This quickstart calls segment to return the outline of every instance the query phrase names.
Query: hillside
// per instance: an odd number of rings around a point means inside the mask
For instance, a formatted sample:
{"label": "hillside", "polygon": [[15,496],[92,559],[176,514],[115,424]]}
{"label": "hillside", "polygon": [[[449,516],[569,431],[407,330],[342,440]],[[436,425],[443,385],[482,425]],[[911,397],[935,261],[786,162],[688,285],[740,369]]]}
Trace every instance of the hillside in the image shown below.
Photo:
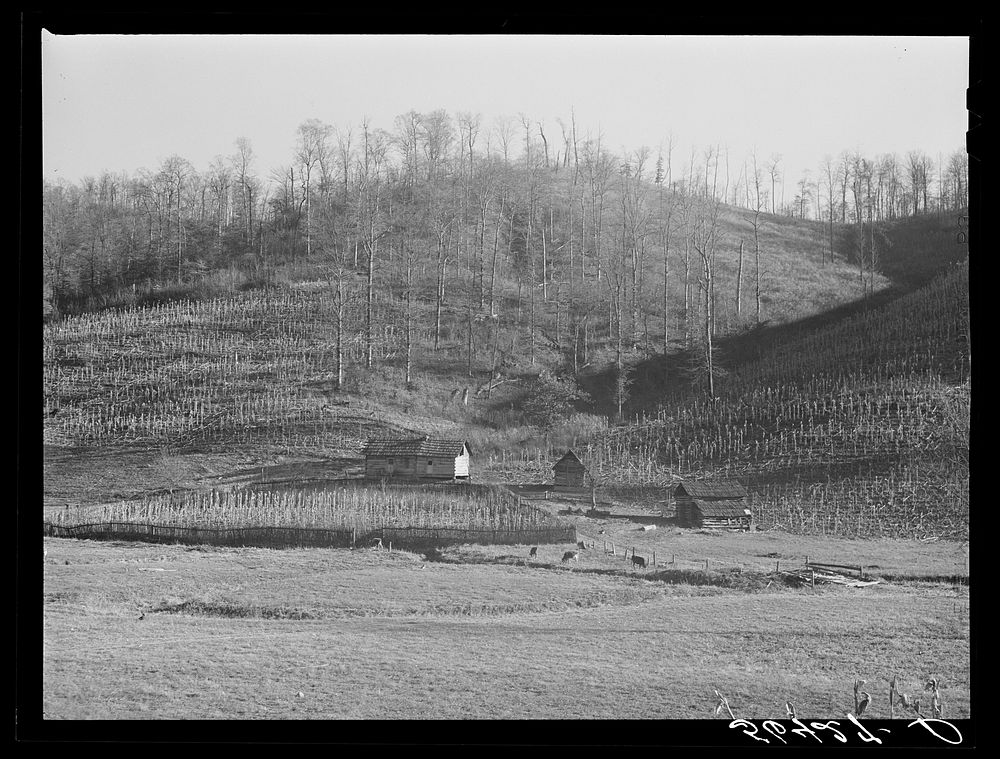
{"label": "hillside", "polygon": [[664,404],[637,423],[611,429],[586,449],[596,466],[645,473],[645,481],[668,481],[678,474],[711,474],[738,478],[756,491],[759,522],[808,531],[892,535],[943,532],[967,536],[971,375],[968,262],[957,265],[920,288],[820,327],[800,327],[758,348],[756,357],[736,350],[717,399],[693,397]]}
{"label": "hillside", "polygon": [[[574,297],[535,302],[534,329],[530,329],[527,300],[517,279],[503,269],[496,284],[499,319],[483,318],[477,304],[469,316],[470,279],[458,279],[436,308],[433,272],[415,268],[410,305],[395,279],[399,272],[386,268],[372,305],[372,368],[366,368],[364,302],[339,297],[328,257],[320,255],[271,270],[267,285],[206,297],[187,297],[176,286],[150,295],[146,304],[86,313],[47,324],[44,331],[45,442],[61,445],[159,445],[204,447],[247,444],[326,451],[350,451],[373,430],[436,430],[465,428],[468,434],[531,426],[519,411],[526,385],[543,370],[571,374],[575,363],[581,380],[603,370],[609,359],[615,325],[602,320],[587,301],[588,292],[598,304],[605,281],[584,279]],[[763,308],[771,324],[781,324],[850,301],[856,289],[848,262],[822,263],[826,242],[822,224],[771,216],[760,227],[768,269],[784,272],[782,277],[769,276]],[[737,316],[725,292],[735,292],[736,246],[747,225],[739,209],[725,209],[717,265],[719,331],[724,334]],[[655,312],[656,290],[649,286],[640,321],[645,328],[627,348],[631,357],[654,356],[664,320]],[[677,270],[679,251],[669,258],[670,334],[683,335],[683,277]],[[404,334],[408,319],[411,327],[411,383],[405,383]],[[525,442],[536,433],[527,429],[504,438],[497,448]],[[578,406],[580,412],[602,411],[604,399],[599,394]],[[571,318],[578,328],[574,339],[565,323]],[[499,383],[487,390],[492,368]]]}
{"label": "hillside", "polygon": [[[392,431],[464,435],[475,450],[478,478],[547,478],[550,457],[570,446],[586,451],[604,479],[616,472],[621,483],[655,486],[685,475],[715,472],[740,477],[757,489],[760,521],[807,531],[829,528],[819,510],[792,520],[779,513],[793,489],[821,488],[813,503],[851,487],[853,533],[864,532],[856,513],[887,493],[925,511],[936,497],[958,498],[956,526],[967,503],[969,365],[967,264],[907,295],[905,290],[957,257],[954,245],[934,257],[922,246],[910,276],[868,276],[876,294],[859,300],[858,272],[850,257],[852,228],[836,225],[833,261],[829,256],[829,229],[823,223],[762,214],[760,226],[762,319],[758,325],[748,278],[741,281],[739,308],[736,300],[740,241],[744,245],[743,278],[749,277],[748,240],[752,232],[745,210],[723,206],[714,261],[719,400],[707,402],[684,335],[699,320],[696,274],[684,275],[684,242],[670,245],[668,256],[669,353],[663,354],[662,266],[650,248],[630,303],[616,317],[609,273],[581,278],[567,292],[555,286],[531,300],[511,261],[500,267],[491,292],[498,319],[480,311],[474,265],[458,271],[443,294],[431,259],[415,260],[409,287],[400,282],[399,252],[385,262],[369,317],[365,311],[363,270],[350,271],[351,299],[324,254],[273,267],[263,285],[192,299],[175,292],[151,304],[92,312],[51,322],[44,329],[44,438],[51,461],[68,461],[61,452],[151,451],[151,460],[169,460],[170,479],[191,484],[194,456],[267,465],[299,459],[352,462],[365,438]],[[886,236],[899,242],[882,259],[890,273],[902,270],[908,246],[924,239],[929,225],[945,235],[948,219],[901,221]],[[637,424],[611,427],[614,364],[621,344],[632,384],[624,416]],[[572,264],[564,250],[545,261],[552,268]],[[544,423],[532,409],[552,410]],[[838,515],[829,529],[844,532]]]}

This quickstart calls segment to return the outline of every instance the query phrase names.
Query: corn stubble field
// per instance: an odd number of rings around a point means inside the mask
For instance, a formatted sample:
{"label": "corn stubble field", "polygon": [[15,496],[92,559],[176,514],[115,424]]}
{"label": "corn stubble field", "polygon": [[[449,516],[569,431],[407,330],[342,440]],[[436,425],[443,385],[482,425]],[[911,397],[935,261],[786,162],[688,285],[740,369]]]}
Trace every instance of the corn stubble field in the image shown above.
{"label": "corn stubble field", "polygon": [[[564,563],[565,545],[540,546],[534,558],[525,546],[453,547],[427,554],[396,550],[221,548],[45,538],[43,708],[46,719],[712,718],[718,689],[741,718],[784,718],[787,700],[805,717],[843,717],[853,706],[852,682],[863,678],[874,699],[867,715],[888,718],[888,688],[896,676],[900,692],[918,693],[931,676],[939,681],[945,718],[970,717],[968,414],[970,386],[967,264],[888,306],[757,350],[754,359],[734,363],[716,401],[679,398],[627,426],[598,428],[577,446],[607,490],[657,491],[682,477],[729,476],[747,485],[759,532],[729,534],[678,528],[638,531],[634,522],[558,516],[559,503],[513,511],[504,501],[369,487],[308,489],[300,480],[343,476],[358,464],[356,451],[369,434],[417,430],[487,438],[455,417],[355,396],[331,403],[330,302],[320,288],[297,288],[70,318],[44,328],[45,518],[65,524],[115,520],[206,526],[269,524],[305,527],[389,524],[513,528],[569,521],[593,546]],[[477,480],[549,482],[552,450],[509,453],[486,449],[475,462]],[[804,558],[865,565],[880,583],[864,588],[790,585],[776,564],[801,566]],[[609,540],[659,559],[645,572],[600,549]],[[285,478],[288,488],[261,486]]]}
{"label": "corn stubble field", "polygon": [[50,520],[54,525],[71,526],[104,523],[128,523],[212,529],[264,527],[343,530],[366,533],[387,527],[399,527],[510,531],[558,526],[560,522],[545,512],[527,505],[519,506],[508,490],[496,487],[437,489],[382,484],[374,485],[336,481],[307,487],[261,486],[230,491],[198,490],[148,496],[140,500],[115,502],[54,512]]}

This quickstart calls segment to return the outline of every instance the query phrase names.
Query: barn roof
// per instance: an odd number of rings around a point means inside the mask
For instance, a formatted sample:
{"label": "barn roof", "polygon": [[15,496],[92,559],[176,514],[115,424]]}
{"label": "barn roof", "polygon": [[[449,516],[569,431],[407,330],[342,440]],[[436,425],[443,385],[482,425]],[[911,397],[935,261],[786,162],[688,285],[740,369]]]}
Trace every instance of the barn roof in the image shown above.
{"label": "barn roof", "polygon": [[587,469],[586,467],[580,459],[572,450],[568,450],[553,466],[553,468],[566,467]]}
{"label": "barn roof", "polygon": [[740,501],[728,500],[706,501],[695,499],[694,504],[703,517],[707,517],[736,518],[750,516],[750,512],[746,505]]}
{"label": "barn roof", "polygon": [[709,498],[732,499],[746,498],[747,494],[746,490],[737,482],[725,481],[710,481],[705,480],[701,481],[682,482],[674,490],[674,495],[685,494],[693,498]]}
{"label": "barn roof", "polygon": [[368,440],[362,450],[362,454],[367,457],[400,456],[446,456],[454,458],[462,454],[464,448],[471,452],[465,440],[449,439],[431,439],[427,435],[415,438],[381,438]]}

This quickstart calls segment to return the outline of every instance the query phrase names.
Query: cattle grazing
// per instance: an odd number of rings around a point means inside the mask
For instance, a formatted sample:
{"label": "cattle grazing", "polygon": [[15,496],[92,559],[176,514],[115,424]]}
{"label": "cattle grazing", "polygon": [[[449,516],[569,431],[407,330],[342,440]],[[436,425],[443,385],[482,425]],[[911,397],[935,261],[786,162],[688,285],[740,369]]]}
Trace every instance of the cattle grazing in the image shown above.
{"label": "cattle grazing", "polygon": [[579,551],[568,551],[563,554],[562,561],[566,562],[570,560],[578,561],[579,555]]}
{"label": "cattle grazing", "polygon": [[631,558],[632,564],[644,569],[646,568],[646,558],[633,554]]}
{"label": "cattle grazing", "polygon": [[585,541],[579,541],[577,544],[578,548],[581,549],[585,550],[587,547]]}
{"label": "cattle grazing", "polygon": [[537,550],[538,550],[537,546],[535,546],[530,549],[529,553],[529,557],[533,558],[537,556]]}

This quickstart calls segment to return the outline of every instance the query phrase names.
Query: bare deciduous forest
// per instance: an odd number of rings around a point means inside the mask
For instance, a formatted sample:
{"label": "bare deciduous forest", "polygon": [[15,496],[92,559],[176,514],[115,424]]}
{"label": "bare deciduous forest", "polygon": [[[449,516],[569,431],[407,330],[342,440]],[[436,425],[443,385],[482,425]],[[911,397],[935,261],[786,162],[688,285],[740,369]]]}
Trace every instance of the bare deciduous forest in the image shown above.
{"label": "bare deciduous forest", "polygon": [[[549,126],[523,115],[486,124],[476,114],[410,111],[386,130],[369,123],[334,127],[312,118],[300,124],[288,165],[264,178],[256,175],[252,145],[239,138],[235,153],[200,172],[178,155],[133,177],[104,174],[73,184],[45,184],[46,429],[49,441],[98,444],[142,441],[171,446],[272,443],[302,451],[349,451],[377,429],[456,428],[475,443],[483,471],[502,476],[549,460],[563,446],[584,448],[604,478],[658,486],[675,473],[729,474],[813,491],[809,515],[782,512],[783,495],[762,496],[760,519],[801,529],[828,529],[823,503],[853,478],[912,485],[847,491],[850,516],[831,518],[833,532],[896,534],[918,528],[941,495],[926,487],[925,475],[950,492],[967,493],[966,434],[940,422],[961,417],[970,368],[966,273],[934,279],[964,258],[969,159],[962,151],[934,160],[920,151],[871,157],[845,151],[793,183],[782,175],[781,155],[735,157],[718,144],[680,157],[671,147],[616,155],[572,117]],[[908,502],[909,516],[885,520],[878,513],[886,498]],[[80,385],[97,381],[110,391],[100,403],[78,396]],[[370,409],[363,420],[348,409],[352,398]]]}
{"label": "bare deciduous forest", "polygon": [[[45,715],[54,718],[347,718],[707,718],[721,715],[783,719],[785,715],[838,716],[877,687],[892,680],[888,711],[897,709],[897,675],[911,694],[933,680],[934,714],[970,716],[968,582],[971,337],[968,246],[969,162],[966,152],[823,156],[803,177],[786,176],[781,154],[737,156],[718,143],[681,155],[670,137],[660,148],[614,153],[608,136],[568,116],[547,124],[521,113],[487,123],[475,113],[405,112],[391,124],[301,122],[286,164],[262,175],[249,139],[202,168],[175,154],[148,170],[43,183],[43,408],[46,617]],[[363,478],[365,441],[428,435],[457,440],[471,452],[472,483],[396,483]],[[680,523],[672,494],[679,481],[736,481],[748,492],[746,533]],[[198,530],[327,531],[341,542],[266,549],[231,536],[198,543]],[[553,463],[571,449],[590,480],[579,493],[552,492]],[[858,573],[840,586],[815,586],[822,560]],[[430,549],[398,546],[408,531],[459,535]],[[461,542],[463,531],[510,531],[509,539]],[[541,537],[531,546],[517,543],[518,529]]]}

